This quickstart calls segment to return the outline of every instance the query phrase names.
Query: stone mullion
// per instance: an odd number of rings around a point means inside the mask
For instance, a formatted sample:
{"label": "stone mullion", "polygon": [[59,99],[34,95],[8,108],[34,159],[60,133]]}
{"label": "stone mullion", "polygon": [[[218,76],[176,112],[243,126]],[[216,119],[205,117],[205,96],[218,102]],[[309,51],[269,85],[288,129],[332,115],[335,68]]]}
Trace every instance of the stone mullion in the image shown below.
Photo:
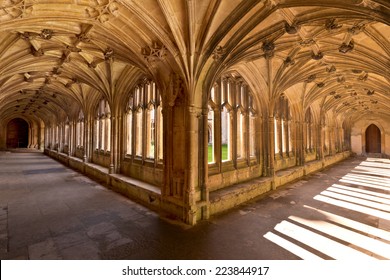
{"label": "stone mullion", "polygon": [[76,123],[77,122],[73,121],[71,123],[71,139],[70,150],[70,154],[71,156],[75,156],[76,146]]}
{"label": "stone mullion", "polygon": [[68,147],[67,154],[68,156],[72,154],[70,153],[71,145],[71,122],[68,122],[68,134],[67,136],[68,140],[67,138]]}
{"label": "stone mullion", "polygon": [[330,131],[330,135],[331,145],[330,143],[331,149],[331,155],[334,155],[335,154],[336,146],[335,147],[336,143],[336,138],[335,127],[332,127]]}
{"label": "stone mullion", "polygon": [[[268,156],[268,173],[267,175],[272,177],[273,179],[275,175],[275,157],[276,153],[275,148],[275,141],[274,120],[274,116],[269,116],[268,121],[268,152],[267,150]],[[275,188],[274,181],[272,187]]]}
{"label": "stone mullion", "polygon": [[158,101],[158,97],[155,85],[153,82],[152,87],[152,94],[151,99],[155,101],[155,104],[153,109],[154,111],[154,129],[153,133],[154,143],[154,155],[153,153],[154,159],[154,167],[157,167],[159,150],[160,149],[159,144],[159,128],[160,116],[158,113],[158,106],[160,106],[159,102]]}
{"label": "stone mullion", "polygon": [[88,136],[87,134],[88,139],[88,143],[87,147],[84,148],[87,149],[87,158],[89,162],[92,162],[92,157],[94,150],[94,135],[95,131],[94,126],[94,118],[90,115],[84,117],[85,120],[88,120],[88,125],[87,123],[88,131]]}
{"label": "stone mullion", "polygon": [[140,87],[142,99],[142,123],[141,142],[141,146],[142,154],[141,156],[142,160],[142,164],[144,164],[146,158],[147,152],[147,115],[148,111],[146,101],[146,96],[147,92],[146,87],[147,89],[146,84],[142,84],[141,89]]}
{"label": "stone mullion", "polygon": [[[251,136],[250,129],[250,117],[251,119],[249,108],[249,94],[248,90],[247,85],[243,85],[244,94],[245,102],[245,117],[244,121],[245,127],[244,129],[245,133],[244,142],[245,140],[245,151],[246,155],[245,156],[247,163],[248,166],[250,166],[251,155],[250,152],[250,140]],[[256,135],[255,138],[256,140]]]}
{"label": "stone mullion", "polygon": [[227,98],[227,82],[226,78],[222,78],[221,81],[221,88],[219,89],[219,93],[217,97],[217,107],[218,109],[214,112],[215,114],[215,142],[216,157],[215,161],[218,163],[219,173],[222,172],[222,112],[223,108],[221,105]]}
{"label": "stone mullion", "polygon": [[82,126],[81,128],[83,131],[83,137],[81,140],[83,148],[83,160],[84,162],[88,162],[88,153],[89,141],[88,137],[89,133],[89,121],[87,117],[86,116],[82,122],[80,120],[80,126]]}
{"label": "stone mullion", "polygon": [[306,120],[303,124],[303,135],[304,149],[305,153],[309,153],[309,138],[308,127],[308,123]]}
{"label": "stone mullion", "polygon": [[283,126],[282,121],[283,116],[280,116],[277,121],[278,129],[278,137],[279,149],[279,153],[280,157],[283,157],[283,144],[284,140],[283,138],[284,130]]}
{"label": "stone mullion", "polygon": [[319,143],[320,147],[319,150],[319,154],[320,160],[324,160],[325,154],[324,148],[325,144],[325,125],[320,123],[318,131],[319,137]]}
{"label": "stone mullion", "polygon": [[[160,116],[158,113],[158,105],[156,102],[156,104],[153,110],[154,110],[154,114],[155,118],[154,122],[154,132],[153,130],[154,138],[154,167],[157,167],[159,151],[160,147],[159,146],[159,130]],[[157,101],[157,98],[156,99]]]}
{"label": "stone mullion", "polygon": [[313,152],[313,140],[312,129],[312,125],[311,120],[308,124],[308,129],[309,139],[308,137],[309,145],[309,151],[312,152]]}
{"label": "stone mullion", "polygon": [[297,153],[296,157],[297,165],[301,165],[300,166],[304,165],[305,161],[305,156],[304,135],[305,125],[302,121],[298,121],[296,124],[296,137]]}
{"label": "stone mullion", "polygon": [[290,139],[289,124],[289,120],[287,119],[283,121],[284,128],[285,140],[285,144],[286,156],[289,157],[289,151]]}
{"label": "stone mullion", "polygon": [[231,102],[231,105],[233,109],[231,115],[230,113],[231,129],[230,135],[231,153],[231,159],[233,162],[234,167],[237,168],[237,136],[238,130],[237,132],[237,127],[238,117],[237,119],[238,110],[236,102],[237,88],[236,84],[231,78],[229,82],[230,84],[230,98],[229,102]]}
{"label": "stone mullion", "polygon": [[[61,153],[62,152],[63,144],[62,129],[63,128],[62,123],[59,123],[58,126],[59,127],[58,132],[58,153]],[[30,137],[31,135],[33,133],[30,133]],[[30,142],[31,144],[31,141]]]}
{"label": "stone mullion", "polygon": [[[114,130],[116,123],[116,119],[114,115],[107,119],[110,121],[111,128],[110,131],[110,135],[107,136],[111,138],[110,143],[110,161],[109,170],[109,174],[114,174],[115,172],[115,153],[114,136],[115,132]],[[106,144],[107,146],[107,143]]]}

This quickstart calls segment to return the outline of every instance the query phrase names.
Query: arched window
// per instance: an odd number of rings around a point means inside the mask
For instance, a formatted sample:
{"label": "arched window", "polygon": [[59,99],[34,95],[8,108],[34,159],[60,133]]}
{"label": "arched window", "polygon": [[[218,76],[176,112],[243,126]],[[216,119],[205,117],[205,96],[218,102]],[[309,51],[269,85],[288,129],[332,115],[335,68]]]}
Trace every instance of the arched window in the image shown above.
{"label": "arched window", "polygon": [[59,127],[60,126],[56,125],[55,130],[55,150],[59,150]]}
{"label": "arched window", "polygon": [[69,145],[70,135],[70,131],[69,118],[67,117],[65,122],[64,125],[64,152],[67,153],[69,152]]}
{"label": "arched window", "polygon": [[111,149],[111,113],[110,108],[108,102],[103,98],[99,103],[96,111],[95,126],[95,149],[100,151],[109,152]]}
{"label": "arched window", "polygon": [[132,91],[127,104],[126,115],[126,128],[127,132],[126,139],[126,154],[134,156],[135,158],[161,161],[163,158],[163,144],[162,142],[163,136],[162,132],[163,128],[161,98],[158,90],[156,84],[152,81],[145,79],[138,83]]}
{"label": "arched window", "polygon": [[256,112],[251,94],[248,87],[240,77],[227,76],[217,80],[210,92],[208,104],[208,137],[209,141],[208,150],[208,163],[218,163],[244,161],[256,156]]}
{"label": "arched window", "polygon": [[279,97],[277,104],[276,102],[274,117],[274,131],[275,151],[275,155],[279,154],[281,156],[285,156],[283,155],[289,156],[289,154],[292,150],[291,131],[290,123],[291,119],[289,103],[288,99],[283,95]]}
{"label": "arched window", "polygon": [[314,135],[313,130],[314,129],[313,124],[313,118],[310,106],[306,111],[305,116],[305,132],[306,136],[305,143],[306,141],[305,149],[306,147],[306,152],[312,152],[314,147],[314,143],[313,138]]}

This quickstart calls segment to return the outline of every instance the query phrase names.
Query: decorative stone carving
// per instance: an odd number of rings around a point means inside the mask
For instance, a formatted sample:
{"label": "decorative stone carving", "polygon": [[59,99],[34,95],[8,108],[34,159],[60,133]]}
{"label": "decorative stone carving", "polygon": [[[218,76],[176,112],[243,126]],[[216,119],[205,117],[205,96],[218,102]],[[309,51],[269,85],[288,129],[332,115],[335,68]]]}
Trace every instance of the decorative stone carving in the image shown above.
{"label": "decorative stone carving", "polygon": [[170,80],[170,88],[168,91],[168,105],[172,107],[175,105],[177,99],[184,94],[183,81],[179,75],[177,74],[172,74]]}
{"label": "decorative stone carving", "polygon": [[310,75],[305,81],[306,83],[310,83],[314,81],[316,79],[316,75],[314,74]]}
{"label": "decorative stone carving", "polygon": [[367,81],[368,77],[368,73],[367,72],[363,72],[358,78],[358,80],[363,81]]}
{"label": "decorative stone carving", "polygon": [[107,47],[107,49],[103,52],[104,58],[107,61],[112,60],[114,57],[114,50],[109,47]]}
{"label": "decorative stone carving", "polygon": [[332,66],[326,67],[326,72],[331,73],[336,72],[336,67],[334,65],[330,65]]}
{"label": "decorative stone carving", "polygon": [[76,35],[78,41],[85,43],[89,43],[91,41],[87,34],[85,33],[81,33]]}
{"label": "decorative stone carving", "polygon": [[33,78],[28,72],[24,74],[24,81],[27,82],[33,82]]}
{"label": "decorative stone carving", "polygon": [[23,33],[19,33],[19,38],[24,39],[22,40],[29,41],[31,38],[32,40],[32,34],[29,32],[25,32]]}
{"label": "decorative stone carving", "polygon": [[341,97],[341,95],[339,94],[335,94],[334,97],[336,99],[340,99]]}
{"label": "decorative stone carving", "polygon": [[103,23],[107,22],[109,20],[111,16],[116,16],[119,9],[119,8],[118,4],[116,0],[91,0],[88,8],[86,8],[86,13],[87,17],[92,18],[99,21]]}
{"label": "decorative stone carving", "polygon": [[287,67],[295,64],[295,60],[294,60],[289,56],[285,59],[284,63]]}
{"label": "decorative stone carving", "polygon": [[66,89],[67,88],[69,88],[74,84],[76,84],[80,82],[76,79],[78,78],[72,78],[69,82],[65,84]]}
{"label": "decorative stone carving", "polygon": [[343,26],[341,24],[337,24],[336,21],[336,19],[330,19],[326,20],[325,24],[325,28],[329,31],[339,29]]}
{"label": "decorative stone carving", "polygon": [[365,93],[369,96],[374,95],[375,91],[376,90],[367,90],[367,93]]}
{"label": "decorative stone carving", "polygon": [[311,38],[312,39],[306,39],[300,42],[299,44],[303,47],[308,47],[313,45],[317,42],[315,40]]}
{"label": "decorative stone carving", "polygon": [[81,49],[74,46],[71,46],[67,45],[66,48],[68,51],[73,52],[81,52],[82,50]]}
{"label": "decorative stone carving", "polygon": [[97,67],[97,65],[96,61],[93,61],[87,64],[89,68],[93,68],[93,69]]}
{"label": "decorative stone carving", "polygon": [[317,83],[317,87],[319,88],[323,88],[325,85],[325,83],[323,82],[319,82],[321,83]]}
{"label": "decorative stone carving", "polygon": [[378,4],[373,2],[374,1],[368,0],[354,0],[355,4],[360,6],[367,7],[373,9],[378,8]]}
{"label": "decorative stone carving", "polygon": [[33,5],[32,1],[20,0],[11,0],[7,1],[3,1],[6,3],[2,3],[1,8],[4,13],[13,19],[22,18],[29,16],[32,13],[33,9]]}
{"label": "decorative stone carving", "polygon": [[323,54],[322,52],[318,52],[317,54],[313,52],[311,54],[311,58],[314,60],[319,60],[323,58]]}
{"label": "decorative stone carving", "polygon": [[212,55],[213,53],[213,59],[217,61],[219,61],[225,53],[226,52],[225,48],[221,46],[217,46],[213,52]]}
{"label": "decorative stone carving", "polygon": [[354,43],[352,39],[347,46],[346,42],[345,44],[344,42],[339,48],[339,52],[344,53],[344,54],[348,52],[353,50],[354,46]]}
{"label": "decorative stone carving", "polygon": [[149,46],[142,48],[141,52],[144,57],[145,60],[149,62],[154,62],[162,60],[166,55],[167,54],[167,50],[165,46],[156,42],[152,42],[154,43],[150,46]]}
{"label": "decorative stone carving", "polygon": [[337,78],[337,82],[342,84],[342,82],[343,84],[346,80],[344,76],[338,76]]}
{"label": "decorative stone carving", "polygon": [[70,61],[70,56],[65,53],[63,53],[60,59],[60,62],[61,64],[66,63]]}
{"label": "decorative stone carving", "polygon": [[299,31],[300,27],[299,26],[294,24],[293,25],[289,25],[286,21],[285,25],[285,29],[288,34],[295,34]]}
{"label": "decorative stone carving", "polygon": [[54,67],[53,69],[53,73],[54,75],[58,75],[62,73],[62,71],[60,67]]}
{"label": "decorative stone carving", "polygon": [[355,25],[348,29],[348,32],[353,35],[357,35],[358,34],[364,30],[365,26],[364,24],[357,24],[359,25]]}
{"label": "decorative stone carving", "polygon": [[264,53],[265,58],[272,58],[274,54],[275,44],[273,42],[269,42],[265,41],[262,46],[262,49]]}
{"label": "decorative stone carving", "polygon": [[278,1],[276,0],[266,0],[265,5],[265,6],[269,8],[273,8],[277,6],[278,5]]}
{"label": "decorative stone carving", "polygon": [[40,37],[43,39],[47,40],[51,39],[53,34],[53,30],[49,29],[43,29],[41,33],[40,32]]}
{"label": "decorative stone carving", "polygon": [[30,47],[32,55],[36,57],[40,57],[44,55],[44,52],[41,48],[37,50],[32,46],[31,45],[31,49]]}

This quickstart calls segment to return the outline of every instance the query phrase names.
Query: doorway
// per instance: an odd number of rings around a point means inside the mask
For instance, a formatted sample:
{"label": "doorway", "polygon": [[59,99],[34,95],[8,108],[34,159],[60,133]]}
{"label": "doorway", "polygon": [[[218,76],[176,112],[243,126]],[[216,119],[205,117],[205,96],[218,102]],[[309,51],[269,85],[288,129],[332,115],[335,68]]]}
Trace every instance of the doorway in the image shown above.
{"label": "doorway", "polygon": [[20,118],[17,118],[10,121],[7,126],[7,148],[27,148],[28,146],[29,127],[28,123],[24,120]]}
{"label": "doorway", "polygon": [[366,153],[381,153],[381,134],[380,130],[376,125],[372,124],[366,129]]}

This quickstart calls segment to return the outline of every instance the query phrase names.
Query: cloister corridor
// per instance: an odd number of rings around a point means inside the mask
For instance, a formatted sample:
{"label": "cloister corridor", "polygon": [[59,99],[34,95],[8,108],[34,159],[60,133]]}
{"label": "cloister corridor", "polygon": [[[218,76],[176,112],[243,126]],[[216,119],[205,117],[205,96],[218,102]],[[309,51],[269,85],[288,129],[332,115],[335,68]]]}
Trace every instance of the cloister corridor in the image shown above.
{"label": "cloister corridor", "polygon": [[0,259],[218,259],[279,259],[283,260],[298,259],[390,259],[390,159],[351,157],[325,170],[306,176],[295,182],[278,188],[259,199],[245,203],[239,207],[215,216],[192,227],[170,220],[110,190],[98,183],[66,167],[41,153],[25,149],[8,152],[0,152]]}

